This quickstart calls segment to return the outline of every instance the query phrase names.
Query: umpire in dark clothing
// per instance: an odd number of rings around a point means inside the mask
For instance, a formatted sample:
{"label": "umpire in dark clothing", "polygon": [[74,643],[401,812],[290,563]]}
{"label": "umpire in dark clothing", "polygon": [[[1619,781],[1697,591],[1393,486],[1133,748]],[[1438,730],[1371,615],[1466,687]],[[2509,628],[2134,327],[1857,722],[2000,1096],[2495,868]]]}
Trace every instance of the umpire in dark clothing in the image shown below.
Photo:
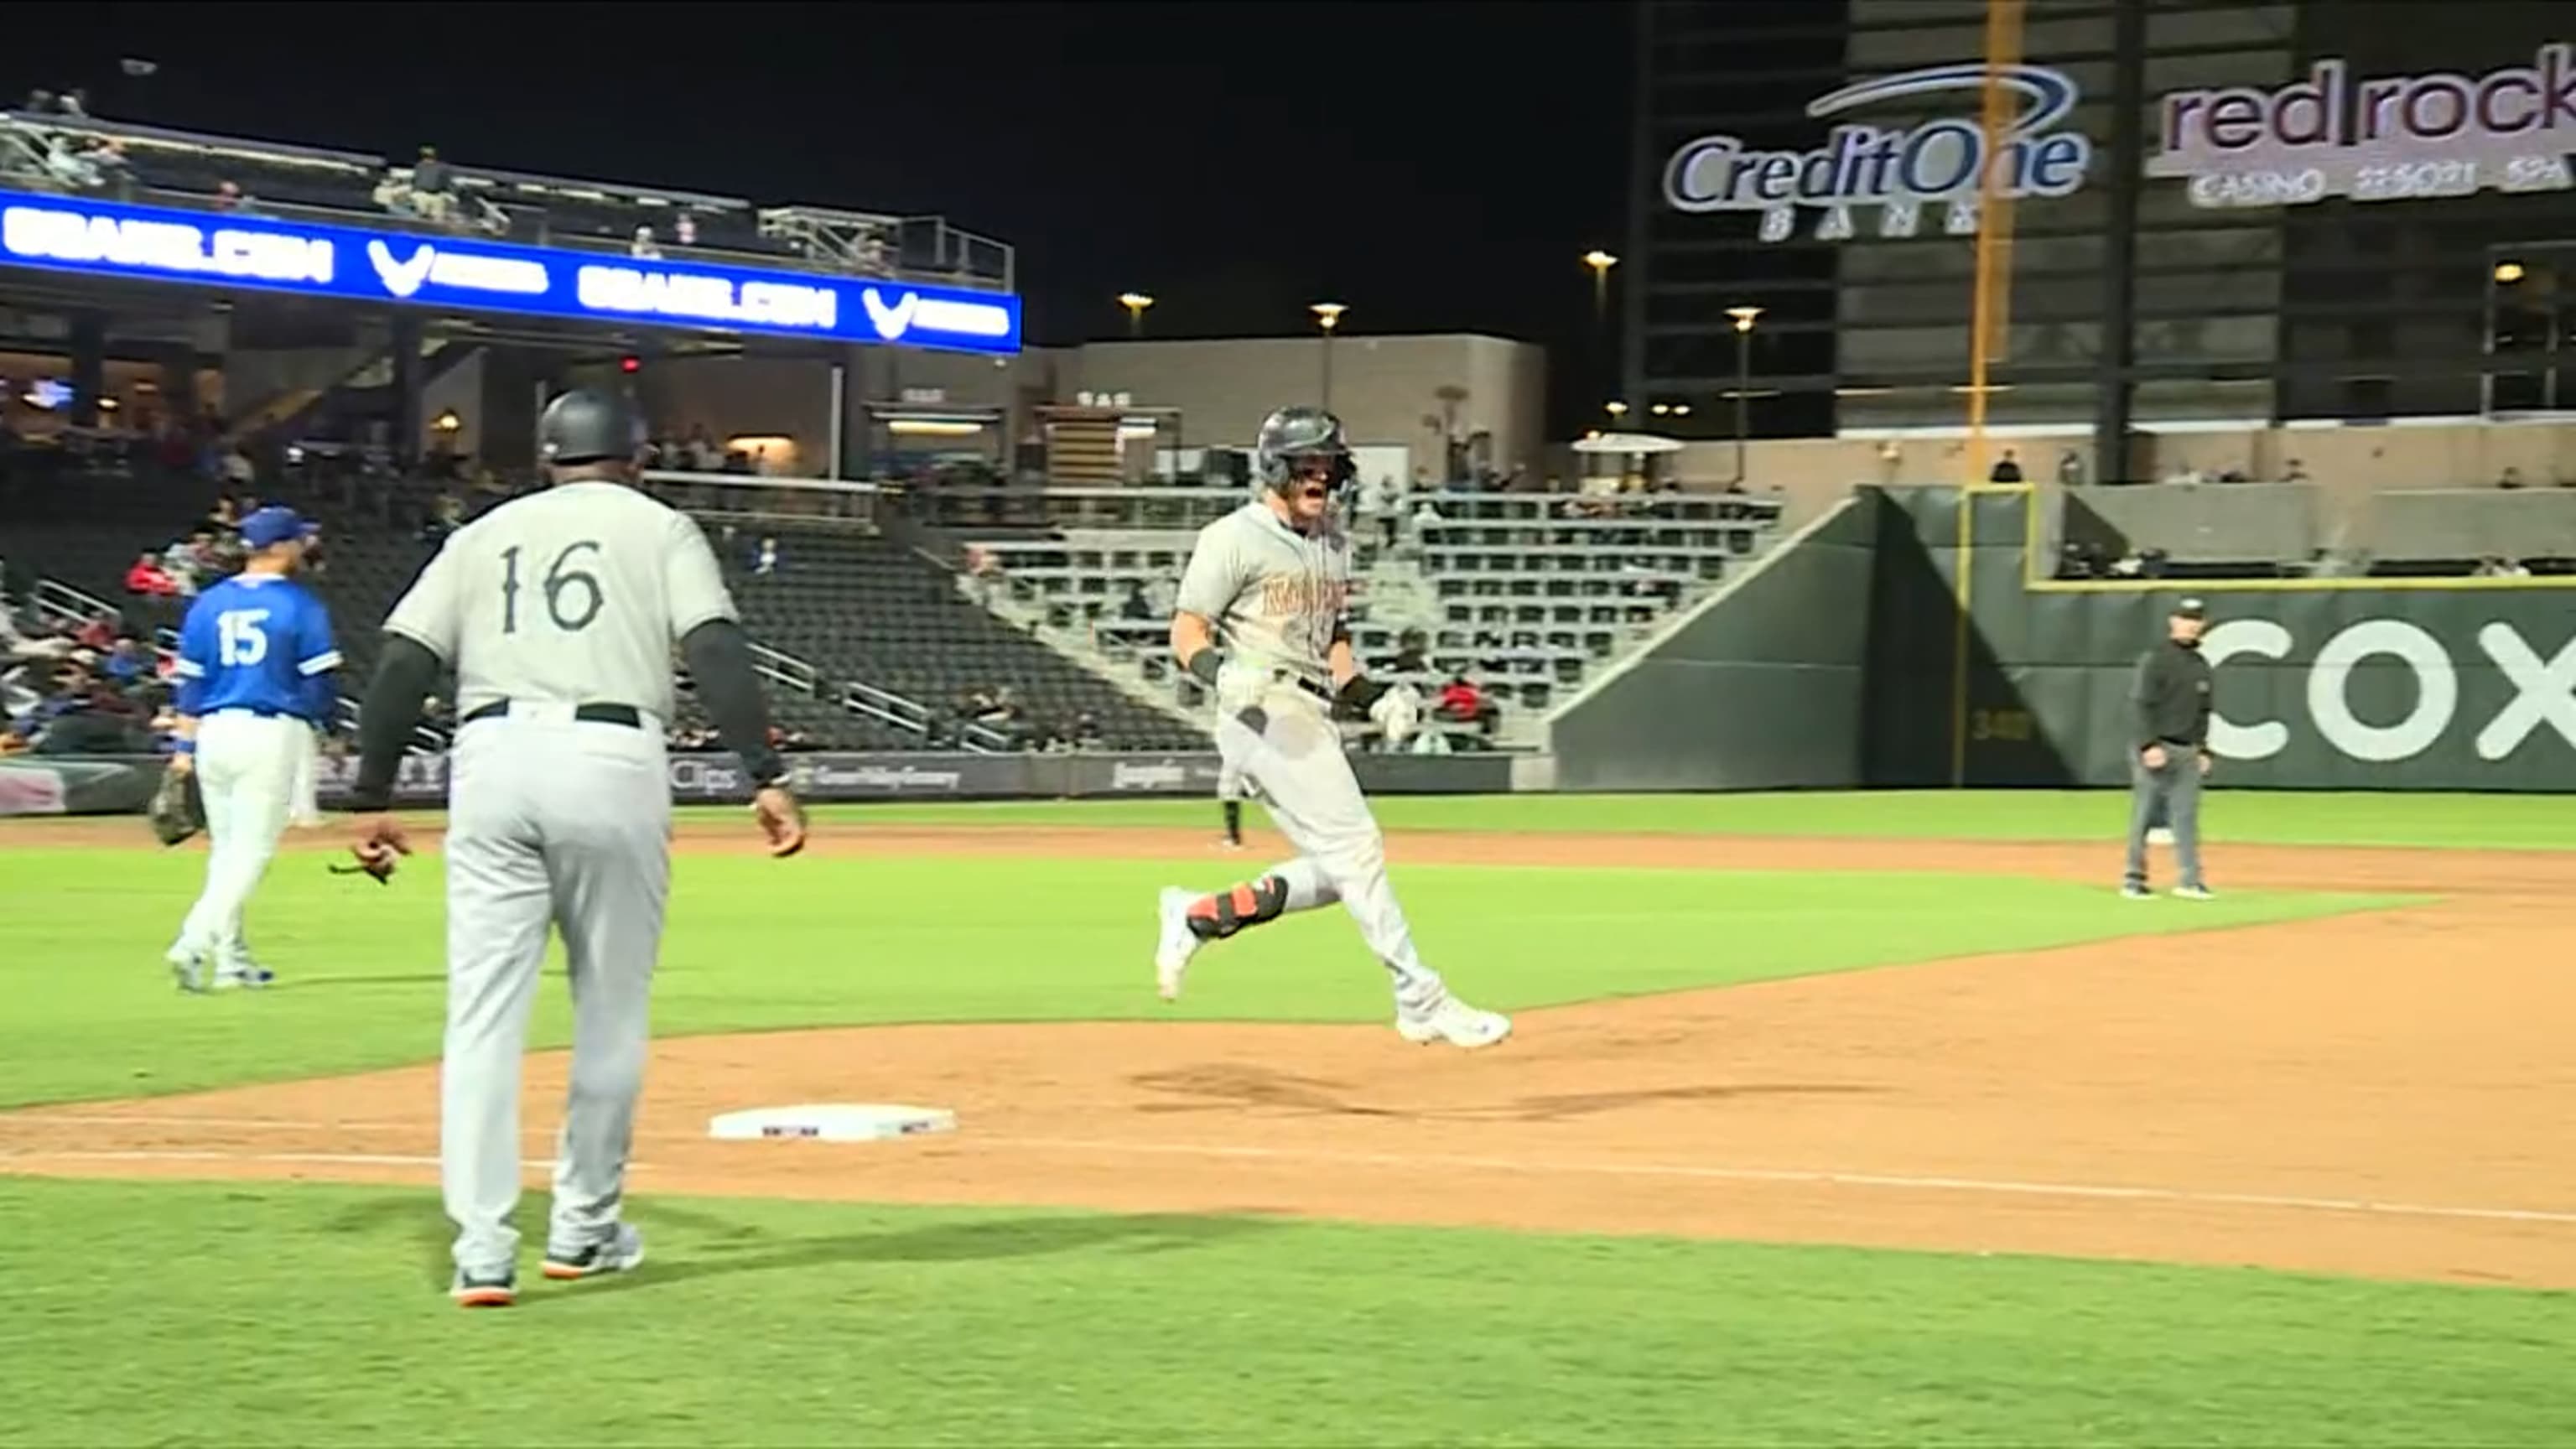
{"label": "umpire in dark clothing", "polygon": [[2134,715],[2130,741],[2130,765],[2133,784],[2123,894],[2136,899],[2147,896],[2147,834],[2161,823],[2170,829],[2180,877],[2175,894],[2188,899],[2209,899],[2199,853],[2198,812],[2202,780],[2213,764],[2206,744],[2212,705],[2212,668],[2199,651],[2207,613],[2201,599],[2183,598],[2168,620],[2168,636],[2140,657],[2133,682]]}

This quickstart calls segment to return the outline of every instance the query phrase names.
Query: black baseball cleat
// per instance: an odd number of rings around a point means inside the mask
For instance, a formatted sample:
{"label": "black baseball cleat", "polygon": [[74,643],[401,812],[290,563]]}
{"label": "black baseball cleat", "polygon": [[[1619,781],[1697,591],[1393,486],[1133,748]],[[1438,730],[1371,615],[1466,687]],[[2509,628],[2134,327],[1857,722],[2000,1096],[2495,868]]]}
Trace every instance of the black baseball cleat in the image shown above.
{"label": "black baseball cleat", "polygon": [[641,1233],[631,1225],[619,1224],[610,1238],[586,1245],[576,1250],[561,1250],[549,1245],[543,1264],[543,1274],[551,1280],[573,1280],[633,1270],[645,1260]]}

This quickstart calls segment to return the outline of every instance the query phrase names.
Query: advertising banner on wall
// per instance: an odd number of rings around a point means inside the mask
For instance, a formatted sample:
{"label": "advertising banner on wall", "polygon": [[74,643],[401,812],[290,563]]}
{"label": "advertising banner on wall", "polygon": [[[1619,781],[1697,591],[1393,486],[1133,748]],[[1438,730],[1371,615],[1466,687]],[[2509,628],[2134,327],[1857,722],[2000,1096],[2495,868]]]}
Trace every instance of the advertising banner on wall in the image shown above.
{"label": "advertising banner on wall", "polygon": [[[886,754],[827,752],[789,756],[799,797],[815,802],[1184,796],[1212,796],[1219,769],[1218,756],[1209,754]],[[1511,789],[1510,757],[1499,755],[1358,755],[1352,761],[1364,789],[1377,793],[1505,793]],[[726,803],[748,799],[748,784],[732,755],[672,755],[666,765],[672,800],[682,804]],[[443,805],[448,789],[448,759],[442,755],[407,757],[397,784],[397,802],[414,808]],[[323,804],[336,807],[354,778],[355,759],[343,756],[321,760],[316,786]]]}
{"label": "advertising banner on wall", "polygon": [[2446,71],[2368,78],[2355,76],[2344,59],[2320,59],[2302,80],[2277,87],[2226,87],[2173,92],[2158,100],[2159,146],[2146,167],[2149,177],[2183,179],[2194,204],[2215,208],[2303,205],[2339,196],[2357,201],[2403,200],[2497,192],[2561,191],[2572,187],[2568,153],[2576,148],[2576,47],[2557,41],[2540,47],[2531,60],[2473,75]]}
{"label": "advertising banner on wall", "polygon": [[[2080,131],[2058,128],[2078,102],[2079,88],[2065,73],[2033,64],[2002,67],[1997,83],[2017,104],[1991,148],[1977,110],[1988,72],[1983,62],[1906,71],[1845,86],[1809,102],[1806,115],[1832,124],[1823,145],[1804,151],[1762,150],[1728,133],[1700,136],[1681,145],[1665,162],[1662,187],[1667,204],[1683,213],[1750,212],[1761,215],[1759,234],[1764,241],[1786,241],[1795,233],[1801,207],[1820,213],[1812,235],[1819,240],[1843,240],[1855,235],[1854,207],[1878,207],[1877,236],[1902,239],[1919,234],[1925,208],[1939,208],[1946,235],[1975,235],[1987,176],[1994,174],[1997,194],[2012,198],[2065,196],[2082,187],[2092,160],[2092,143]],[[1953,92],[1962,95],[1962,114],[1904,127],[1883,127],[1855,117],[1875,106]]]}
{"label": "advertising banner on wall", "polygon": [[138,811],[147,806],[164,766],[158,758],[136,763],[120,757],[19,755],[0,761],[0,816],[111,814]]}
{"label": "advertising banner on wall", "polygon": [[847,343],[886,343],[990,353],[1017,353],[1021,344],[1021,303],[1013,294],[787,269],[630,257],[437,235],[121,204],[84,198],[0,191],[0,264],[92,276],[245,288],[381,305],[409,305],[599,322],[757,333]]}

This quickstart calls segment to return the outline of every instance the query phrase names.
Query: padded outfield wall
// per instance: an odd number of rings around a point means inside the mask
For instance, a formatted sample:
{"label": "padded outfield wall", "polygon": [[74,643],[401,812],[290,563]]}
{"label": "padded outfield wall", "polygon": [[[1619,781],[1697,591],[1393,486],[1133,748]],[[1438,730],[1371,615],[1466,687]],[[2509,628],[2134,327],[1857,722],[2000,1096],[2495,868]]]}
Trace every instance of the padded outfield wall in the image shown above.
{"label": "padded outfield wall", "polygon": [[[2033,495],[2024,489],[1862,488],[1832,530],[1802,535],[1766,573],[1719,595],[1624,676],[1630,686],[1577,701],[1557,729],[1557,782],[1566,789],[1620,788],[2117,786],[2126,784],[2131,670],[2181,596],[2201,596],[2212,611],[2206,648],[2216,668],[2214,743],[2227,785],[2293,789],[2567,791],[2576,783],[2576,580],[2435,580],[2059,582],[2030,571]],[[1857,708],[1820,702],[1805,680],[1851,677],[1845,633],[1815,613],[1831,608],[1866,618]],[[1855,556],[1868,558],[1867,586],[1790,590],[1789,579],[1845,577]],[[1626,745],[1656,745],[1661,764],[1616,764],[1601,757]],[[1792,752],[1771,743],[1803,731],[1815,736]]]}

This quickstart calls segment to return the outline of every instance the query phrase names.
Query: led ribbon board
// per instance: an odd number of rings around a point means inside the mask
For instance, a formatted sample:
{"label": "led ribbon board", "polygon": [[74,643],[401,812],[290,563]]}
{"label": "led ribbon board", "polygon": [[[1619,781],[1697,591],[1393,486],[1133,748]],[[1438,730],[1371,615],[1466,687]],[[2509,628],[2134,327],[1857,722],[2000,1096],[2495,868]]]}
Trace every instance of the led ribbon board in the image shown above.
{"label": "led ribbon board", "polygon": [[1021,349],[1020,300],[1012,294],[784,270],[622,257],[606,254],[0,191],[0,264],[94,276],[255,289],[368,303],[389,303],[622,324],[758,333],[855,344],[884,343],[987,353],[1015,353]]}

